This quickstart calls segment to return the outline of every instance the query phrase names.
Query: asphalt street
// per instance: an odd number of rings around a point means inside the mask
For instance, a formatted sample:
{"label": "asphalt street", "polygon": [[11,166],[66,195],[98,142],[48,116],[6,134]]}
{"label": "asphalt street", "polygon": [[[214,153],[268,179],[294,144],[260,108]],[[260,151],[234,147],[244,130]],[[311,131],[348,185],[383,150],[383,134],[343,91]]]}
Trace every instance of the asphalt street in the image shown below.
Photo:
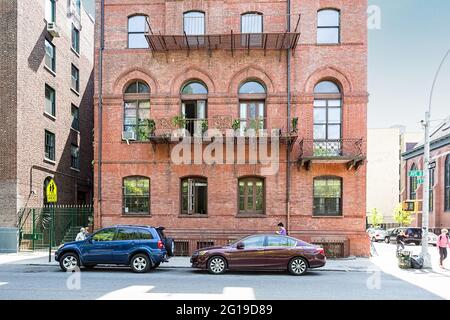
{"label": "asphalt street", "polygon": [[161,299],[187,299],[191,300],[215,298],[248,299],[364,299],[372,300],[381,299],[441,299],[440,297],[410,283],[376,269],[365,271],[326,271],[314,270],[303,276],[297,277],[282,273],[230,272],[223,275],[211,275],[205,272],[188,268],[160,268],[146,274],[134,274],[127,268],[97,268],[74,274],[64,273],[56,266],[51,265],[13,264],[2,264],[0,268],[0,299],[14,300],[19,299]]}

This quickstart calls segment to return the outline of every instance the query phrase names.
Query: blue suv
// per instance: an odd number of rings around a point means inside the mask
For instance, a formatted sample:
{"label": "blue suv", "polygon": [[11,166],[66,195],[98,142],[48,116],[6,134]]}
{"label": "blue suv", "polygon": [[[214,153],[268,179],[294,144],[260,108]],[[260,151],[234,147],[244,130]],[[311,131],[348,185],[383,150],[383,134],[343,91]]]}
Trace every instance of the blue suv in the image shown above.
{"label": "blue suv", "polygon": [[139,273],[144,273],[159,266],[160,263],[168,261],[169,256],[173,256],[173,239],[169,238],[165,236],[163,227],[158,227],[126,225],[118,225],[101,229],[89,236],[85,240],[66,243],[60,246],[55,253],[55,260],[59,262],[60,266],[63,271],[72,270],[82,265],[83,267],[90,268],[100,264],[115,265],[125,265],[130,266],[133,271]]}

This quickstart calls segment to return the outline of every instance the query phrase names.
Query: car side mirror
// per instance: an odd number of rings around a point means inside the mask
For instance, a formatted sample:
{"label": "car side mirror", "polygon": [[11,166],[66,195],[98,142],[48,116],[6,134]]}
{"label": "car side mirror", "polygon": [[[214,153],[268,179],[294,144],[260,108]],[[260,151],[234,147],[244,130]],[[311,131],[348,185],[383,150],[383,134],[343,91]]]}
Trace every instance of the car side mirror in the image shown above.
{"label": "car side mirror", "polygon": [[241,250],[245,248],[245,246],[243,242],[239,242],[238,244],[237,242],[236,248],[239,250]]}

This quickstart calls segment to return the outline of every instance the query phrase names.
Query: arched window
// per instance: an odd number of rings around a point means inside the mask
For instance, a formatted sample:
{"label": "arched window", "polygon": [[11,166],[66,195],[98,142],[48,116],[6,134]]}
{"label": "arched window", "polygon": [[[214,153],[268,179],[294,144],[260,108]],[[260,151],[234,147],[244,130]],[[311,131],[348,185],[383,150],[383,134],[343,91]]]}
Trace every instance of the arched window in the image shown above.
{"label": "arched window", "polygon": [[264,179],[257,177],[248,177],[239,179],[239,213],[246,213],[263,214],[265,206],[265,192]]}
{"label": "arched window", "polygon": [[190,215],[195,214],[207,215],[207,179],[202,177],[188,177],[181,180],[181,214],[188,214]]}
{"label": "arched window", "polygon": [[340,14],[339,10],[333,9],[326,9],[318,11],[317,28],[317,44],[336,44],[340,43]]}
{"label": "arched window", "polygon": [[263,34],[263,14],[256,12],[249,12],[241,15],[241,34],[242,32],[241,41],[241,45],[244,47],[252,46],[262,47]]}
{"label": "arched window", "polygon": [[181,91],[182,94],[207,94],[208,92],[207,87],[202,83],[198,81],[191,81],[184,85]]}
{"label": "arched window", "polygon": [[337,156],[341,155],[342,147],[341,139],[342,131],[342,122],[341,93],[339,88],[336,83],[329,81],[322,81],[317,84],[314,89],[314,113],[313,117],[314,121],[314,130],[313,134],[314,138],[314,153],[318,156]]}
{"label": "arched window", "polygon": [[[418,186],[417,176],[410,176],[409,179],[409,200],[415,200],[416,198],[416,193]],[[410,171],[414,171],[418,169],[417,168],[415,164],[412,164]]]}
{"label": "arched window", "polygon": [[321,81],[315,86],[314,91],[315,94],[340,94],[340,90],[338,86],[334,82],[330,81]]}
{"label": "arched window", "polygon": [[239,94],[266,94],[266,90],[264,86],[260,83],[256,81],[247,81],[240,86],[239,90]]}
{"label": "arched window", "polygon": [[196,136],[200,136],[206,128],[204,124],[207,123],[207,98],[208,90],[205,84],[198,81],[190,81],[182,87],[181,93],[182,107],[182,114],[185,118],[186,121],[185,128],[190,134]]}
{"label": "arched window", "polygon": [[205,33],[205,13],[200,11],[190,11],[184,13],[183,16],[184,28],[184,32],[188,35],[204,35]]}
{"label": "arched window", "polygon": [[144,34],[148,32],[148,17],[144,15],[135,15],[128,18],[128,48],[149,48],[148,43]]}
{"label": "arched window", "polygon": [[124,93],[124,119],[123,128],[124,132],[131,132],[135,134],[135,139],[141,141],[145,141],[149,139],[150,135],[148,123],[150,119],[150,89],[148,85],[141,81],[137,80],[129,84]]}
{"label": "arched window", "polygon": [[150,214],[150,179],[146,177],[135,176],[131,177],[125,177],[123,180],[123,214]]}
{"label": "arched window", "polygon": [[245,81],[239,88],[240,117],[240,130],[242,135],[246,129],[252,129],[256,131],[260,130],[265,128],[265,109],[266,89],[264,85],[257,81]]}
{"label": "arched window", "polygon": [[49,176],[45,178],[43,185],[43,199],[44,199],[43,201],[44,205],[48,205],[47,199],[47,195],[46,191],[47,187],[50,182],[52,178],[52,177]]}
{"label": "arched window", "polygon": [[342,178],[338,177],[315,177],[313,184],[313,216],[342,216]]}
{"label": "arched window", "polygon": [[447,155],[445,163],[445,211],[450,211],[450,155]]}

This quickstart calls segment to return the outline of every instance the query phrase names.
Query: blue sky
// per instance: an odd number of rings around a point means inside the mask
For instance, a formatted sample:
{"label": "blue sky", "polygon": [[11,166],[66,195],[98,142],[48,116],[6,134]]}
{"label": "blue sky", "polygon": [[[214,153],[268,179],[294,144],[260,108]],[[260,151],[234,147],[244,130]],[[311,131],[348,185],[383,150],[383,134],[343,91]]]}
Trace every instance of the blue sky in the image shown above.
{"label": "blue sky", "polygon": [[[381,10],[381,30],[369,30],[369,49],[368,90],[370,95],[368,113],[368,128],[383,128],[395,125],[405,125],[409,131],[421,131],[420,121],[424,116],[434,75],[443,56],[450,47],[450,0],[369,0],[369,5],[377,5]],[[450,56],[444,65],[436,85],[432,108],[433,125],[437,125],[439,120],[450,116]],[[85,0],[84,4],[89,11],[94,12],[94,0]]]}
{"label": "blue sky", "polygon": [[[387,127],[397,124],[406,125],[409,130],[422,130],[419,123],[424,117],[424,113],[428,105],[429,95],[434,75],[443,56],[450,47],[450,0],[369,0],[369,4],[378,5],[381,10],[381,30],[369,30],[369,68],[368,72],[370,101],[368,113],[369,127]],[[450,115],[450,56],[444,65],[437,82],[432,105],[432,119],[437,120],[432,124],[437,125],[437,121]]]}

